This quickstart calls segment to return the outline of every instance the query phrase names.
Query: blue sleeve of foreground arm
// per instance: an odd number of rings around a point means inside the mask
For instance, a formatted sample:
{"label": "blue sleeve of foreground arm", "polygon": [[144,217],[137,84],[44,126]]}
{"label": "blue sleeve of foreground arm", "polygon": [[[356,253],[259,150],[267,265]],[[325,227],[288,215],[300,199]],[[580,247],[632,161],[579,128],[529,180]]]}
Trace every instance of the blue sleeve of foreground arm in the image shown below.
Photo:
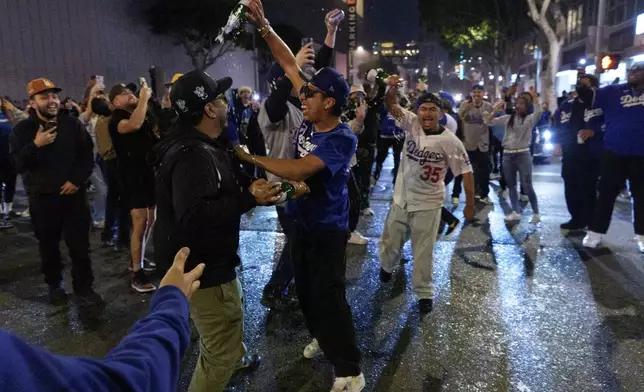
{"label": "blue sleeve of foreground arm", "polygon": [[3,354],[0,357],[0,391],[30,392],[35,391],[89,391],[93,392],[129,390],[134,391],[174,392],[178,381],[181,359],[189,344],[189,310],[188,303],[183,293],[177,287],[163,287],[153,296],[149,315],[137,322],[127,336],[103,359],[57,356],[40,347],[32,345],[4,330],[0,330],[0,349]]}

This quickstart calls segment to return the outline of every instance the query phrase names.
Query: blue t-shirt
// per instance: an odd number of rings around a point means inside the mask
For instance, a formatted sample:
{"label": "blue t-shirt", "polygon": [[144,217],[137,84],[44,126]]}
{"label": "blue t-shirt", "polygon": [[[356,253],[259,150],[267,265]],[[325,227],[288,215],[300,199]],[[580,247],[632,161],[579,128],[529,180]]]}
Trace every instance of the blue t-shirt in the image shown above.
{"label": "blue t-shirt", "polygon": [[620,155],[631,156],[644,156],[644,93],[636,91],[627,84],[605,86],[595,91],[593,107],[602,109],[605,117],[604,147],[608,150]]}
{"label": "blue t-shirt", "polygon": [[0,111],[0,161],[8,159],[9,153],[9,138],[11,133],[12,127],[9,119],[4,113]]}
{"label": "blue t-shirt", "polygon": [[311,123],[304,120],[295,137],[296,153],[296,159],[302,158],[309,154],[313,154],[324,162],[325,168],[306,180],[307,185],[311,188],[311,193],[304,199],[289,201],[286,206],[287,212],[299,220],[309,230],[348,230],[348,213],[349,205],[347,184],[349,177],[351,157],[355,154],[357,145],[357,138],[350,128],[347,123],[342,123],[332,130],[327,132],[315,132]]}
{"label": "blue t-shirt", "polygon": [[381,123],[380,132],[379,136],[385,138],[391,138],[398,137],[404,134],[403,130],[396,126],[396,120],[394,116],[389,112],[383,103],[380,107]]}

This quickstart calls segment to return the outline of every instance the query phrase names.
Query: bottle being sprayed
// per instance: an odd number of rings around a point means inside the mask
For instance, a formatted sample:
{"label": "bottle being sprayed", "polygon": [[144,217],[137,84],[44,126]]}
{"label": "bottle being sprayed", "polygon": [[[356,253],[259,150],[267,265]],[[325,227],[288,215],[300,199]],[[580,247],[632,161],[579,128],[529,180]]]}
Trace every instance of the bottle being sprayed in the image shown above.
{"label": "bottle being sprayed", "polygon": [[[390,75],[382,69],[371,69],[366,76],[366,80],[371,83],[385,84],[388,85],[389,81]],[[399,87],[402,87],[402,79],[398,84]]]}
{"label": "bottle being sprayed", "polygon": [[230,14],[226,25],[222,27],[216,39],[219,44],[223,44],[225,40],[233,40],[239,37],[243,30],[245,24],[248,20],[251,11],[248,5],[250,0],[241,0]]}

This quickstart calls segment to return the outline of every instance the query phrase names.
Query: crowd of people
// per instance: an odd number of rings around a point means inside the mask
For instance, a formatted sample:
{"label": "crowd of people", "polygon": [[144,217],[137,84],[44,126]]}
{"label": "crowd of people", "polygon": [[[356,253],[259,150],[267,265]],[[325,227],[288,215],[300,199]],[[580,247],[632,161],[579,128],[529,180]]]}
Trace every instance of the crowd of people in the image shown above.
{"label": "crowd of people", "polygon": [[[365,245],[368,240],[356,230],[360,218],[375,214],[369,203],[373,185],[380,177],[390,149],[394,152],[393,198],[379,243],[380,279],[386,286],[400,261],[404,244],[411,239],[414,266],[412,285],[421,315],[433,310],[433,253],[438,236],[451,234],[461,222],[444,205],[447,185],[453,181],[452,204],[460,204],[461,187],[465,192],[464,218],[474,219],[477,205],[490,205],[490,178],[499,178],[501,198],[507,189],[511,207],[506,222],[520,221],[524,200],[530,203],[533,225],[541,221],[538,199],[532,183],[532,153],[536,127],[550,125],[563,152],[562,174],[571,221],[561,224],[562,230],[588,230],[583,246],[596,248],[609,227],[614,201],[627,182],[632,195],[635,226],[640,251],[644,252],[644,176],[644,142],[641,119],[644,114],[644,66],[635,64],[629,72],[628,83],[600,88],[596,77],[580,74],[575,96],[561,102],[553,116],[534,91],[518,94],[512,85],[496,103],[486,102],[484,89],[477,84],[458,109],[450,94],[415,91],[413,100],[403,93],[398,75],[349,86],[343,75],[331,67],[339,19],[326,17],[327,35],[317,52],[311,42],[291,48],[271,29],[260,0],[249,0],[249,17],[277,60],[269,70],[270,95],[260,104],[249,87],[233,89],[230,77],[214,79],[200,70],[175,75],[157,95],[145,82],[115,85],[108,90],[96,76],[89,80],[83,100],[60,99],[61,88],[43,77],[27,84],[28,107],[22,110],[3,98],[0,119],[0,176],[3,228],[11,227],[10,220],[20,216],[12,207],[17,174],[21,175],[29,202],[28,212],[39,247],[43,273],[52,305],[66,302],[59,245],[62,236],[70,253],[73,292],[83,305],[103,306],[103,299],[93,288],[94,276],[89,252],[90,228],[100,229],[103,245],[128,253],[129,284],[138,294],[158,290],[149,275],[154,270],[167,274],[160,286],[172,286],[155,293],[151,312],[104,361],[67,361],[49,354],[39,354],[40,361],[54,363],[52,373],[26,379],[24,361],[38,350],[3,333],[0,344],[14,351],[16,360],[2,369],[1,382],[62,389],[85,385],[82,378],[71,380],[55,376],[69,367],[88,368],[108,391],[113,383],[141,390],[173,390],[178,376],[178,362],[187,347],[188,313],[199,335],[200,352],[189,391],[222,391],[235,371],[258,368],[260,357],[248,353],[244,344],[242,290],[237,275],[241,217],[259,206],[274,206],[287,242],[263,292],[262,304],[278,311],[301,308],[312,340],[302,352],[305,358],[327,357],[336,372],[332,391],[360,392],[365,387],[352,312],[345,299],[346,244]],[[150,238],[154,241],[154,257],[145,251]],[[132,351],[141,356],[138,364],[128,363]],[[143,335],[150,345],[132,344]],[[91,207],[87,197],[90,187],[94,193]],[[194,271],[183,276],[183,266]]]}

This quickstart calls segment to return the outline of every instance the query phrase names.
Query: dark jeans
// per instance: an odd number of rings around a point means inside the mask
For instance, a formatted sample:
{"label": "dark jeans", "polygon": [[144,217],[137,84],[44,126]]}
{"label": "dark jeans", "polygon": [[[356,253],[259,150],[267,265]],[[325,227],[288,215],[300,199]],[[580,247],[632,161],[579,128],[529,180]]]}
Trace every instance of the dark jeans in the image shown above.
{"label": "dark jeans", "polygon": [[374,160],[375,147],[369,146],[358,146],[356,155],[358,163],[354,170],[361,196],[362,205],[362,209],[368,208],[370,205],[369,203],[371,187],[371,177]]}
{"label": "dark jeans", "polygon": [[44,195],[29,195],[29,208],[33,227],[35,235],[39,242],[39,248],[41,259],[41,270],[45,277],[45,282],[50,286],[58,287],[62,280],[62,265],[59,245],[62,235],[67,246],[72,264],[73,291],[84,291],[91,288],[94,280],[89,253],[89,233],[91,222],[91,216],[85,190],[81,187],[77,194],[69,195],[48,194]]}
{"label": "dark jeans", "polygon": [[294,276],[293,264],[290,255],[290,235],[293,223],[293,219],[285,211],[285,207],[276,207],[279,222],[286,237],[286,241],[277,265],[264,289],[264,293],[271,292],[282,294],[292,280]]}
{"label": "dark jeans", "polygon": [[387,157],[390,148],[393,150],[394,166],[393,182],[395,185],[396,178],[398,171],[402,151],[404,143],[404,139],[379,137],[377,145],[376,166],[374,174],[375,178],[379,179],[383,164]]}
{"label": "dark jeans", "polygon": [[362,204],[360,192],[356,178],[356,173],[355,175],[356,166],[351,170],[348,182],[349,206],[349,231],[352,232],[356,230],[358,223],[361,211]]}
{"label": "dark jeans", "polygon": [[473,172],[475,181],[475,194],[483,198],[488,197],[489,191],[490,162],[489,157],[489,152],[483,152],[477,149],[473,151],[468,151],[468,155],[473,168]]}
{"label": "dark jeans", "polygon": [[117,241],[122,245],[129,247],[129,243],[131,219],[128,207],[122,189],[122,184],[120,180],[118,164],[116,158],[102,162],[105,168],[104,177],[108,188],[106,202],[105,228],[102,234],[102,241],[109,241],[113,238],[118,225],[118,236]]}
{"label": "dark jeans", "polygon": [[347,231],[339,230],[309,231],[296,222],[291,237],[291,255],[293,262],[299,302],[310,334],[317,339],[325,357],[334,365],[336,378],[360,375],[360,353],[357,346],[355,330],[352,314],[346,298],[345,274],[346,270],[345,252],[348,239]]}
{"label": "dark jeans", "polygon": [[600,160],[586,157],[573,156],[564,152],[562,163],[562,177],[564,181],[564,186],[566,202],[572,221],[582,226],[587,226],[592,219],[594,213],[597,194],[597,186],[599,174]]}
{"label": "dark jeans", "polygon": [[[7,162],[7,164],[5,165],[0,164],[0,202],[12,203],[15,195],[17,175],[11,164]],[[4,192],[2,190],[4,184]]]}
{"label": "dark jeans", "polygon": [[606,150],[603,154],[601,162],[599,186],[598,187],[598,193],[593,220],[589,226],[589,229],[594,232],[604,234],[608,231],[616,198],[621,190],[626,179],[628,179],[630,184],[630,189],[633,200],[634,230],[637,235],[644,235],[644,156],[622,156]]}

